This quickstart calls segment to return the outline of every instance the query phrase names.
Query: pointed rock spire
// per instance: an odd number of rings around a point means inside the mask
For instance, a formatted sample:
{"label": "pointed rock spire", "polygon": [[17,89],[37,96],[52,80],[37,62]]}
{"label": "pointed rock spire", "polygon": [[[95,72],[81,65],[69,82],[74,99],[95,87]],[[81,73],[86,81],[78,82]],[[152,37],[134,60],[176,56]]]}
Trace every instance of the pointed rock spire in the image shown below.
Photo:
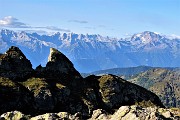
{"label": "pointed rock spire", "polygon": [[[5,53],[0,56],[0,72],[1,76],[8,77],[12,79],[16,79],[16,77],[20,78],[24,78],[22,77],[26,76],[27,71],[28,73],[32,71],[33,71],[31,62],[30,62],[18,47],[12,46],[5,52]],[[6,72],[7,71],[9,72]]]}
{"label": "pointed rock spire", "polygon": [[81,76],[78,71],[74,68],[74,66],[70,60],[62,53],[56,49],[54,48],[50,48],[50,53],[48,58],[48,62],[46,66],[46,70],[50,71],[54,71],[62,73],[70,74],[81,77]]}

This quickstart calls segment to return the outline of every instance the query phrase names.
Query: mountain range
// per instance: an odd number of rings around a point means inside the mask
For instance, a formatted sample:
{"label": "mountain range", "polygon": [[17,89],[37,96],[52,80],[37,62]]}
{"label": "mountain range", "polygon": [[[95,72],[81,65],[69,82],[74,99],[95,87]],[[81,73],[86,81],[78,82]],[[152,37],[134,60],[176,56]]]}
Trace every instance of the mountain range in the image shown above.
{"label": "mountain range", "polygon": [[49,48],[52,47],[57,49],[61,51],[74,63],[75,67],[78,71],[86,73],[99,70],[121,67],[129,67],[143,65],[155,67],[180,67],[180,38],[176,37],[171,37],[148,31],[132,35],[131,37],[118,39],[118,38],[104,37],[100,35],[96,34],[92,35],[87,34],[63,33],[58,32],[51,35],[41,35],[36,33],[18,32],[5,29],[0,30],[0,52],[4,53],[6,49],[13,45],[18,47],[22,50],[29,60],[30,59],[32,63],[34,68],[41,64],[43,67],[47,61],[47,57],[49,53]]}
{"label": "mountain range", "polygon": [[[86,75],[87,76],[92,74],[96,75],[111,74],[121,76],[127,76],[125,77],[130,76],[136,75],[149,70],[154,69],[160,69],[160,67],[156,67],[144,66],[136,66],[138,67],[134,67],[120,68],[115,68],[103,70],[96,71],[89,73],[82,73],[82,75]],[[180,69],[179,67],[163,67],[162,69],[172,70],[176,71]]]}

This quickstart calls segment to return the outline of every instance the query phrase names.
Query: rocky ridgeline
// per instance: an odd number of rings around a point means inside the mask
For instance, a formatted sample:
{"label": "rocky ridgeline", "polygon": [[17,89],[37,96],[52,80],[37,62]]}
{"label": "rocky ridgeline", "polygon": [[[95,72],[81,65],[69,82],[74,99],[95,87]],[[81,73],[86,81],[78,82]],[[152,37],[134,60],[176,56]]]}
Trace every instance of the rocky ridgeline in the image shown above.
{"label": "rocky ridgeline", "polygon": [[119,77],[112,75],[95,76],[93,75],[86,78],[82,78],[78,71],[74,68],[72,62],[64,55],[60,52],[55,49],[51,49],[47,64],[45,67],[39,66],[33,71],[32,66],[29,60],[27,60],[23,53],[16,47],[12,47],[5,53],[0,56],[0,103],[0,112],[1,116],[0,119],[12,119],[16,120],[21,119],[30,119],[34,120],[39,119],[39,120],[46,119],[93,119],[110,119],[114,120],[119,119],[131,119],[129,118],[137,119],[166,118],[179,119],[179,109],[165,109],[158,97],[153,93],[139,86],[124,80]]}

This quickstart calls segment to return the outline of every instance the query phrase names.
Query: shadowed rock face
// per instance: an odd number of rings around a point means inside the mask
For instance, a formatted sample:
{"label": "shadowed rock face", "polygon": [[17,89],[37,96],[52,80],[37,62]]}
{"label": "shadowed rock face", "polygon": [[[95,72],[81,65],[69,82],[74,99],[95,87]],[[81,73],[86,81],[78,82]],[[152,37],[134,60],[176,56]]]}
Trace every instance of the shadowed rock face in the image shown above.
{"label": "shadowed rock face", "polygon": [[4,69],[8,71],[18,71],[22,72],[27,71],[31,71],[32,69],[32,65],[31,63],[22,52],[18,47],[13,46],[3,54],[0,56],[0,60],[1,64],[0,68]]}
{"label": "shadowed rock face", "polygon": [[4,77],[7,77],[13,80],[17,80],[17,78],[20,82],[21,80],[22,79],[28,77],[32,72],[33,71],[31,62],[30,62],[26,57],[21,51],[18,47],[13,46],[3,54],[0,57],[0,75]]}
{"label": "shadowed rock face", "polygon": [[32,101],[32,97],[30,92],[24,87],[22,85],[15,82],[7,78],[1,77],[0,78],[0,113],[2,113],[6,111],[7,113],[7,111],[18,110],[23,111],[25,113],[29,113],[32,109],[31,110]]}
{"label": "shadowed rock face", "polygon": [[[0,113],[16,110],[22,111],[32,115],[36,115],[43,114],[49,112],[67,112],[71,114],[74,114],[78,112],[81,112],[83,118],[89,118],[94,110],[101,108],[111,113],[123,105],[132,105],[136,104],[145,107],[150,107],[155,106],[164,107],[156,95],[149,91],[143,88],[132,83],[127,82],[119,77],[113,75],[95,76],[90,76],[83,79],[79,73],[73,66],[73,65],[65,55],[55,49],[50,49],[49,61],[45,67],[38,66],[34,73],[27,78],[25,76],[21,76],[24,82],[12,79],[11,81],[12,76],[7,74],[5,76],[1,75],[0,88],[0,105],[1,107],[5,106],[5,108],[1,109]],[[30,62],[28,61],[19,49],[15,47],[12,47],[7,51],[8,57],[5,54],[1,56],[1,61],[5,60],[5,63],[1,66],[1,70],[5,70],[8,72],[10,72],[12,68],[18,70],[23,74],[27,72],[32,70]],[[12,70],[17,77],[19,72]],[[14,63],[20,63],[19,67]],[[27,63],[28,68],[24,68]],[[8,92],[12,92],[9,97]],[[16,96],[16,100],[11,96]],[[10,78],[8,81],[6,77]],[[14,106],[17,104],[19,106]]]}

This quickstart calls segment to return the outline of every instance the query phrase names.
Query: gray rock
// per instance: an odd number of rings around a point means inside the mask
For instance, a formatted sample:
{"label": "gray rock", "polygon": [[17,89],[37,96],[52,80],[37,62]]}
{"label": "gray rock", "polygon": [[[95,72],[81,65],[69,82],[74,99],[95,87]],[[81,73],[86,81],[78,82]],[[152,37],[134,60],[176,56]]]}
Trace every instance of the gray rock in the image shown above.
{"label": "gray rock", "polygon": [[22,113],[18,111],[13,111],[5,113],[0,116],[0,120],[23,120],[21,119],[25,120],[28,120],[30,116],[26,115],[25,115]]}
{"label": "gray rock", "polygon": [[79,113],[77,113],[74,115],[72,115],[66,112],[61,112],[57,113],[48,113],[41,115],[36,116],[31,118],[30,120],[81,120],[80,116],[79,118]]}
{"label": "gray rock", "polygon": [[171,115],[170,111],[165,111],[167,112],[163,112],[162,115],[166,118],[170,118],[171,116]]}
{"label": "gray rock", "polygon": [[128,114],[130,110],[130,107],[128,106],[123,106],[119,108],[117,112],[115,112],[113,116],[112,115],[111,120],[117,120],[121,119],[125,116],[127,115],[125,114]]}
{"label": "gray rock", "polygon": [[[175,120],[179,120],[180,118],[180,109],[178,108],[167,109],[155,107],[150,107],[144,108],[140,106],[134,105],[132,106],[121,106],[117,111],[112,114],[109,114],[109,113],[102,109],[100,109],[94,110],[92,115],[91,116],[88,120],[162,120],[166,119]],[[0,119],[5,120],[18,120],[22,119],[39,120],[60,120],[64,119],[73,120],[80,120],[84,119],[82,114],[78,112],[73,115],[67,112],[52,113],[48,113],[40,115],[38,115],[34,117],[30,117],[29,115],[25,115],[22,113],[18,111],[13,111],[2,114],[0,117]]]}
{"label": "gray rock", "polygon": [[[134,105],[132,106],[121,106],[115,113],[111,115],[106,113],[104,110],[100,109],[94,110],[92,115],[90,119],[88,120],[161,120],[166,119],[175,120],[179,120],[180,118],[180,109],[175,109],[176,112],[171,112],[174,110],[172,109],[167,109],[155,107],[150,107],[144,108],[140,106]],[[177,115],[177,111],[179,112]]]}
{"label": "gray rock", "polygon": [[94,110],[92,115],[90,119],[88,120],[108,120],[109,119],[106,111],[105,111],[101,109],[96,109],[98,110]]}
{"label": "gray rock", "polygon": [[[176,120],[180,119],[180,115],[175,114],[171,112],[170,113],[171,109],[158,108],[159,107],[150,107],[144,108],[140,106],[132,105],[134,106],[123,106],[118,109],[112,116],[111,114],[111,120],[154,120],[171,119]],[[164,112],[162,114],[162,109],[163,109]]]}

